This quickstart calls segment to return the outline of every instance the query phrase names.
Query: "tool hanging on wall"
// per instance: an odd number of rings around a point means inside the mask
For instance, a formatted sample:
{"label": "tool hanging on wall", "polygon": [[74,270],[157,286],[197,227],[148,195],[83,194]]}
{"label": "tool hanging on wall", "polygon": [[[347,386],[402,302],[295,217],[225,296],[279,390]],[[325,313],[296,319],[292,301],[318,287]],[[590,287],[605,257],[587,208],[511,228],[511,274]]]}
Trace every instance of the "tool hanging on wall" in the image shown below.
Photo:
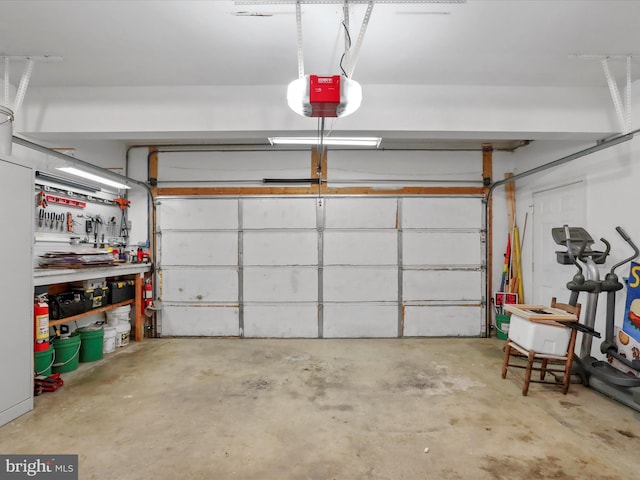
{"label": "tool hanging on wall", "polygon": [[40,190],[40,191],[37,195],[37,206],[41,208],[47,208],[48,204],[44,190]]}
{"label": "tool hanging on wall", "polygon": [[113,201],[118,204],[121,210],[121,215],[120,236],[124,239],[124,243],[126,244],[129,236],[129,233],[127,221],[126,210],[130,205],[131,202],[125,198],[121,197],[113,199]]}

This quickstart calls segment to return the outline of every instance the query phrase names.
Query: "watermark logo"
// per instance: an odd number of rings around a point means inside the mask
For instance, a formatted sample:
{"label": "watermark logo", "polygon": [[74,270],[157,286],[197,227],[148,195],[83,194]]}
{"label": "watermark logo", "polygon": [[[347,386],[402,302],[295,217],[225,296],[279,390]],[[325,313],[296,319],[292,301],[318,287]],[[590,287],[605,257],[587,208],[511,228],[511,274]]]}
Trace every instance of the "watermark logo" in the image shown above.
{"label": "watermark logo", "polygon": [[0,480],[40,479],[55,480],[78,480],[78,455],[0,455]]}

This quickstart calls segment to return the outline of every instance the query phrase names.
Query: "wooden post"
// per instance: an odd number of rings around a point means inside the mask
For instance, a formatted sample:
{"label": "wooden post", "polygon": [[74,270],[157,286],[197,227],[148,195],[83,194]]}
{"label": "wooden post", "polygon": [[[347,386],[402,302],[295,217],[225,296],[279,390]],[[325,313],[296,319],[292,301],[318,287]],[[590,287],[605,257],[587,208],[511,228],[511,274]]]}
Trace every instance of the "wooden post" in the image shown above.
{"label": "wooden post", "polygon": [[327,150],[325,146],[322,155],[320,159],[320,153],[317,147],[312,148],[311,163],[311,178],[320,178],[321,182],[318,188],[318,192],[326,192],[327,168]]}
{"label": "wooden post", "polygon": [[143,272],[135,275],[135,301],[133,307],[135,310],[134,316],[135,320],[135,328],[134,337],[135,341],[141,341],[144,336],[144,326],[145,318],[142,312],[143,298],[143,283],[142,279],[144,275]]}
{"label": "wooden post", "polygon": [[493,244],[492,215],[492,199],[487,198],[492,181],[492,156],[493,148],[491,144],[482,144],[482,166],[483,192],[487,202],[486,235],[485,241],[487,245],[487,255],[486,262],[487,266],[486,275],[487,288],[488,298],[486,298],[486,337],[490,336],[491,315],[492,281]]}

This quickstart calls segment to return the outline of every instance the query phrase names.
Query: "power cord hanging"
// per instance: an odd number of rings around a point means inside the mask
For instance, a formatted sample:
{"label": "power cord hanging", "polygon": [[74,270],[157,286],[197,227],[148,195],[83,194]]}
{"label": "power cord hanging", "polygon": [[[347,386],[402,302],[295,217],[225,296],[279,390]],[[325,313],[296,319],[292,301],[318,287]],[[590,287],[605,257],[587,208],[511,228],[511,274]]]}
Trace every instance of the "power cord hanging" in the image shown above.
{"label": "power cord hanging", "polygon": [[343,20],[342,25],[344,29],[347,42],[346,48],[341,57],[339,64],[340,69],[343,75],[348,78],[349,76],[344,67],[343,66],[343,62],[349,51],[351,47],[351,38],[348,27],[345,20]]}

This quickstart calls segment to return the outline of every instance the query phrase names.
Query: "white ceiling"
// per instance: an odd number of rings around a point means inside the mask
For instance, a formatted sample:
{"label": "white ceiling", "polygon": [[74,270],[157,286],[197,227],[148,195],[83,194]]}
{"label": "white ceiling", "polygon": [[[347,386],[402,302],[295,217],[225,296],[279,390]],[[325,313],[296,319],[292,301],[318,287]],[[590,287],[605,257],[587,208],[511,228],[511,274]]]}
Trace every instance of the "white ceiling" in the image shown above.
{"label": "white ceiling", "polygon": [[[232,1],[192,1],[188,0],[110,1],[5,0],[0,2],[0,55],[49,55],[62,57],[63,61],[36,63],[30,86],[261,85],[285,85],[298,75],[295,5],[290,2],[262,2],[280,5],[237,5]],[[640,53],[640,0],[469,0],[465,3],[434,2],[430,3],[384,2],[375,5],[353,77],[362,84],[404,84],[550,86],[603,86],[607,84],[598,58],[585,58],[572,55],[624,55]],[[345,45],[342,27],[342,4],[302,5],[305,73],[339,73],[339,61]],[[352,1],[350,25],[354,45],[366,6]],[[611,59],[611,71],[622,85],[626,80],[624,59]],[[19,83],[22,66],[12,62],[12,85]]]}

